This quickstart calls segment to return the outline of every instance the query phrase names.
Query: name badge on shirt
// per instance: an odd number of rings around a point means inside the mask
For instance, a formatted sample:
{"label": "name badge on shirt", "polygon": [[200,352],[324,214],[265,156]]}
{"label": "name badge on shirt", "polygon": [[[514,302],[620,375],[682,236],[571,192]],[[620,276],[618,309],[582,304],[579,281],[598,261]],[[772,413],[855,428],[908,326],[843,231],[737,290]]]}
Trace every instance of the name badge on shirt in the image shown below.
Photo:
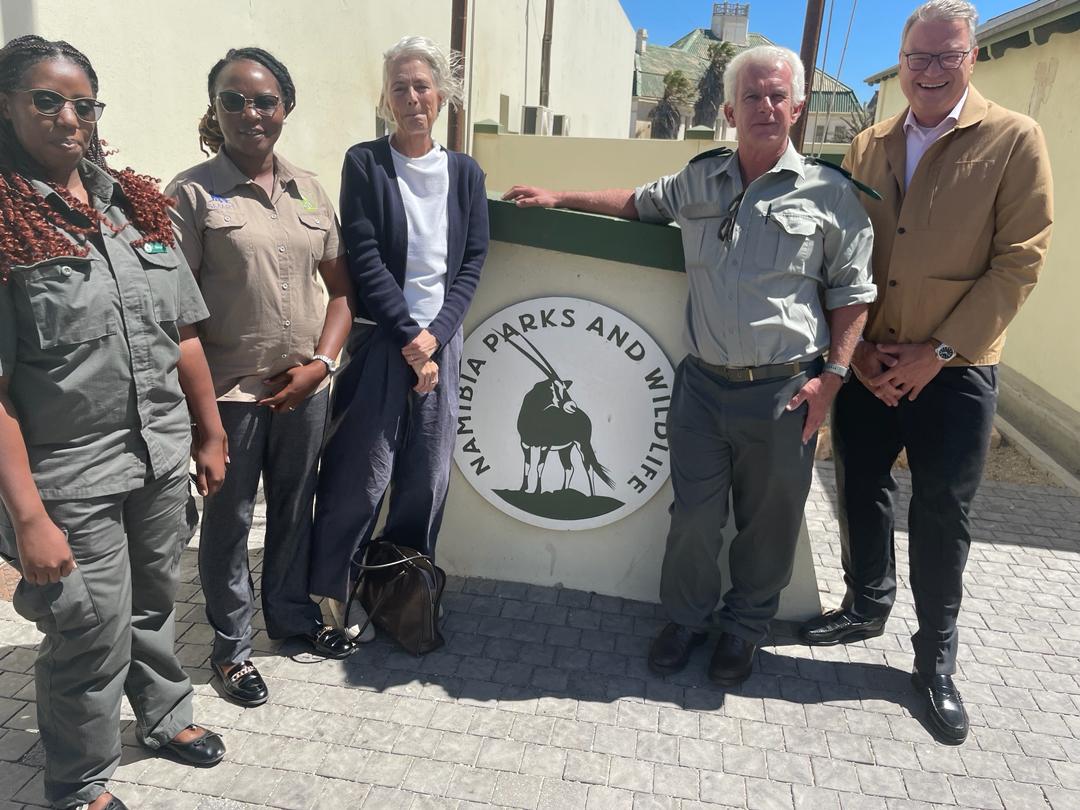
{"label": "name badge on shirt", "polygon": [[167,252],[166,246],[160,242],[148,242],[143,245],[143,249],[146,254],[163,254]]}
{"label": "name badge on shirt", "polygon": [[313,211],[317,210],[317,205],[308,199],[303,195],[298,201],[305,211],[313,212]]}

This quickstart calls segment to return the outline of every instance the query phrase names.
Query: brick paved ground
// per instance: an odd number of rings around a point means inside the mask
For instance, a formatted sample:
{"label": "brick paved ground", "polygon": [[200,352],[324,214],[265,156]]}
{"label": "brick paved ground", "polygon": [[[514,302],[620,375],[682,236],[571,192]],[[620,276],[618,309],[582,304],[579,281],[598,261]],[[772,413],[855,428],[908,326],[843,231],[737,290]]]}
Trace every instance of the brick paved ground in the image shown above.
{"label": "brick paved ground", "polygon": [[[129,735],[114,789],[133,807],[218,810],[267,806],[283,808],[470,808],[692,810],[722,806],[758,808],[912,808],[941,805],[981,808],[1080,808],[1080,613],[1073,600],[1080,597],[1080,498],[1062,490],[985,484],[976,504],[977,542],[972,550],[962,619],[961,681],[974,729],[961,749],[936,745],[922,726],[908,684],[912,606],[904,589],[885,636],[864,644],[813,650],[795,644],[787,627],[759,657],[759,671],[737,692],[713,689],[703,675],[709,651],[701,648],[686,672],[663,680],[646,672],[643,652],[661,621],[653,605],[574,591],[472,579],[452,581],[445,601],[447,648],[418,660],[379,640],[343,664],[282,655],[259,634],[257,663],[270,685],[271,702],[245,711],[222,700],[208,681],[209,630],[202,611],[193,550],[185,553],[179,617],[180,653],[196,684],[197,719],[226,733],[228,760],[212,770],[193,770],[144,754]],[[37,740],[31,673],[37,633],[0,602],[0,807],[41,803],[41,750]],[[831,467],[823,463],[807,511],[825,603],[835,604],[841,589]]]}

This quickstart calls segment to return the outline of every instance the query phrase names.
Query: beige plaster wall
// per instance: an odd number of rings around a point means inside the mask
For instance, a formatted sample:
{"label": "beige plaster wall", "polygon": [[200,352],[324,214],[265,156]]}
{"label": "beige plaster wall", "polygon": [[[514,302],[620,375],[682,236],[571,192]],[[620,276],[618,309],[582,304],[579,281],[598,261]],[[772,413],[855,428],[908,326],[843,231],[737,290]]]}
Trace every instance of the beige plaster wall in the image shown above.
{"label": "beige plaster wall", "polygon": [[[654,602],[658,599],[659,576],[669,518],[667,510],[672,498],[670,481],[645,506],[621,521],[591,531],[547,531],[518,521],[494,508],[460,475],[455,464],[439,547],[440,562],[452,573],[577,588]],[[618,310],[638,323],[655,339],[675,365],[683,357],[682,330],[687,284],[685,274],[617,263],[493,241],[480,286],[465,323],[465,333],[505,306],[535,297],[567,295],[593,300]],[[813,561],[805,526],[800,539],[792,582],[782,595],[780,617],[790,619],[808,618],[821,610]],[[725,546],[721,567],[727,571]]]}
{"label": "beige plaster wall", "polygon": [[[1009,329],[1003,362],[1072,411],[1080,411],[1080,375],[1075,374],[1075,352],[1078,342],[1074,326],[1076,305],[1080,298],[1080,275],[1076,271],[1076,258],[1080,253],[1080,231],[1074,225],[1080,221],[1080,200],[1074,192],[1080,180],[1080,154],[1076,149],[1076,99],[1080,98],[1080,32],[1053,35],[1045,45],[1008,50],[1002,58],[976,64],[973,83],[987,99],[1035,118],[1044,130],[1052,162],[1055,187],[1055,228],[1047,261],[1038,285]],[[888,108],[883,115],[896,113],[906,105],[895,77],[883,83]]]}

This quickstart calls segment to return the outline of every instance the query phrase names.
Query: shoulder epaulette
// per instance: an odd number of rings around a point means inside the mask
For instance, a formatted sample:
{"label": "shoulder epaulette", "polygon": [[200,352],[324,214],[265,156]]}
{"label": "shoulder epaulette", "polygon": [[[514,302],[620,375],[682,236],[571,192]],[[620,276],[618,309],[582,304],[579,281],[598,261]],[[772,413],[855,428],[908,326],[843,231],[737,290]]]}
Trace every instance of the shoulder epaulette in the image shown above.
{"label": "shoulder epaulette", "polygon": [[734,154],[733,150],[727,147],[719,147],[701,153],[690,159],[689,164],[692,164],[704,159],[715,157],[728,157]]}
{"label": "shoulder epaulette", "polygon": [[817,158],[806,156],[804,159],[806,163],[830,168],[838,172],[851,181],[856,188],[872,198],[880,201],[883,199],[878,191],[854,178],[848,171],[841,166]]}

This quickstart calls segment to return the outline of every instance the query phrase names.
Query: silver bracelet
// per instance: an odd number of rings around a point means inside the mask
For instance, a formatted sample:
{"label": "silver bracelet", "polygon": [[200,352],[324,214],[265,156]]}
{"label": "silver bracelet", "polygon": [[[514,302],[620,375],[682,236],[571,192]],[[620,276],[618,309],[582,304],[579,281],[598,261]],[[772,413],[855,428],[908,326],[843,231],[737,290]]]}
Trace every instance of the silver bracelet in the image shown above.
{"label": "silver bracelet", "polygon": [[328,376],[333,376],[339,368],[333,359],[326,355],[320,354],[315,354],[312,359],[313,361],[318,360],[325,364],[327,368]]}

